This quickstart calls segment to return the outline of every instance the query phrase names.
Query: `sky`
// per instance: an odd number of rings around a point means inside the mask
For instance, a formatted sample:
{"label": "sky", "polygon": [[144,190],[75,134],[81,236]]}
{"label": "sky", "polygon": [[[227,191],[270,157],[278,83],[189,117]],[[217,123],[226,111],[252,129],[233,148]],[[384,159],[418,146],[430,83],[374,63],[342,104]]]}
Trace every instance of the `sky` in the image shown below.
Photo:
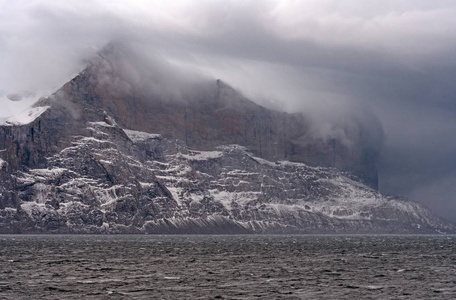
{"label": "sky", "polygon": [[[379,176],[380,190],[386,193],[403,196],[422,203],[442,217],[456,222],[456,1],[430,0],[343,0],[282,1],[264,0],[125,1],[117,0],[69,1],[0,0],[0,118],[16,112],[20,106],[45,91],[55,90],[84,68],[88,61],[109,42],[116,41],[139,45],[150,55],[165,61],[183,71],[224,80],[255,101],[266,106],[291,112],[302,112],[315,121],[316,127],[321,131],[337,127],[355,116],[380,122],[383,133],[380,147]],[[22,95],[23,101],[10,101],[15,95]]]}

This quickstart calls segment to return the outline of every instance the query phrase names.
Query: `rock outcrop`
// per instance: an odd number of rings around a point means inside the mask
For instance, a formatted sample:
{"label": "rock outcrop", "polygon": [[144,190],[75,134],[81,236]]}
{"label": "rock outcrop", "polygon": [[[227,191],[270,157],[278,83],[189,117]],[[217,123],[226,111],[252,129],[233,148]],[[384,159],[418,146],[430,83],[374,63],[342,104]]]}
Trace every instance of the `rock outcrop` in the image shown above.
{"label": "rock outcrop", "polygon": [[177,93],[158,93],[153,89],[148,91],[131,84],[113,66],[112,49],[50,97],[40,100],[30,111],[36,118],[26,124],[5,124],[0,127],[0,233],[58,232],[63,233],[379,233],[423,233],[452,232],[456,227],[439,219],[418,203],[383,195],[374,189],[376,185],[375,150],[363,145],[361,132],[359,145],[348,146],[338,140],[317,140],[309,137],[307,120],[301,115],[272,111],[252,102],[221,81],[205,83],[183,88]]}

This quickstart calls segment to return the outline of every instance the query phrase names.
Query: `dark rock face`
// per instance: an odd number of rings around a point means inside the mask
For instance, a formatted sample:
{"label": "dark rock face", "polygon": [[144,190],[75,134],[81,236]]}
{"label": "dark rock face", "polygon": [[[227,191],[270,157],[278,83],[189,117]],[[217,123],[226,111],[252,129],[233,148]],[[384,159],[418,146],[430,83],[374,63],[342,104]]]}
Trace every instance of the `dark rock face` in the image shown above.
{"label": "dark rock face", "polygon": [[[211,150],[220,145],[237,144],[244,146],[257,156],[270,160],[286,160],[305,163],[312,166],[332,167],[355,174],[368,185],[374,188],[378,188],[378,180],[376,164],[378,149],[373,148],[362,140],[362,136],[368,133],[360,132],[355,145],[348,146],[338,139],[320,139],[312,136],[306,119],[300,114],[290,114],[267,109],[252,102],[221,81],[211,82],[190,87],[183,91],[184,95],[175,99],[155,93],[145,94],[142,90],[114,91],[111,82],[119,81],[116,76],[108,77],[110,84],[103,84],[99,74],[107,72],[98,70],[103,67],[98,64],[90,67],[82,75],[77,77],[62,89],[62,96],[70,107],[82,118],[88,119],[87,114],[99,116],[98,111],[106,111],[110,116],[114,116],[116,121],[122,127],[146,132],[161,133],[164,137],[184,141],[189,148],[203,150]],[[82,110],[79,103],[85,103],[86,107]]]}
{"label": "dark rock face", "polygon": [[204,84],[185,93],[186,98],[166,100],[155,94],[143,94],[134,89],[112,90],[106,82],[115,82],[112,76],[103,81],[99,76],[103,63],[91,66],[52,96],[39,102],[36,107],[48,107],[39,117],[25,125],[0,125],[0,232],[121,233],[252,233],[392,232],[396,233],[417,232],[452,232],[455,227],[440,220],[419,204],[401,199],[384,196],[367,185],[376,186],[375,151],[363,146],[349,148],[340,141],[306,140],[307,126],[304,117],[269,110],[246,99],[222,82]]}

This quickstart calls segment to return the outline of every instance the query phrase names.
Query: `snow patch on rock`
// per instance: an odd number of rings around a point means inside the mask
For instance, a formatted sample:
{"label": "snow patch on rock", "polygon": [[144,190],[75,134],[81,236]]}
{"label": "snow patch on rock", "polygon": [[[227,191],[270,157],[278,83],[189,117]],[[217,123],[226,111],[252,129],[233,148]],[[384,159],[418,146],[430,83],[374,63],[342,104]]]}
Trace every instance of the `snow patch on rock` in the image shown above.
{"label": "snow patch on rock", "polygon": [[223,152],[219,151],[196,151],[192,150],[194,151],[189,151],[189,154],[182,154],[179,156],[187,160],[194,161],[202,161],[207,160],[220,158],[223,156]]}
{"label": "snow patch on rock", "polygon": [[145,132],[139,131],[130,130],[126,129],[122,129],[133,142],[137,142],[144,141],[150,139],[158,139],[162,136],[159,134],[153,134]]}
{"label": "snow patch on rock", "polygon": [[22,111],[22,112],[10,117],[6,120],[6,124],[11,125],[24,125],[28,124],[32,122],[48,109],[51,106],[38,106],[36,107],[31,107]]}

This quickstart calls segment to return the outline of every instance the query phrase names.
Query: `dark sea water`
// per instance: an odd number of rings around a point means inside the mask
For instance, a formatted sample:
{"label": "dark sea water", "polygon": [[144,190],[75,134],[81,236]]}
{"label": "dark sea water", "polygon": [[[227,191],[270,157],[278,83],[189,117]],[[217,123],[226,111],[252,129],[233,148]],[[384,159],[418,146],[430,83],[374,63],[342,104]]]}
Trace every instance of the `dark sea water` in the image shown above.
{"label": "dark sea water", "polygon": [[456,299],[456,236],[218,236],[205,236],[91,235],[37,235],[0,235],[0,299],[337,299]]}

